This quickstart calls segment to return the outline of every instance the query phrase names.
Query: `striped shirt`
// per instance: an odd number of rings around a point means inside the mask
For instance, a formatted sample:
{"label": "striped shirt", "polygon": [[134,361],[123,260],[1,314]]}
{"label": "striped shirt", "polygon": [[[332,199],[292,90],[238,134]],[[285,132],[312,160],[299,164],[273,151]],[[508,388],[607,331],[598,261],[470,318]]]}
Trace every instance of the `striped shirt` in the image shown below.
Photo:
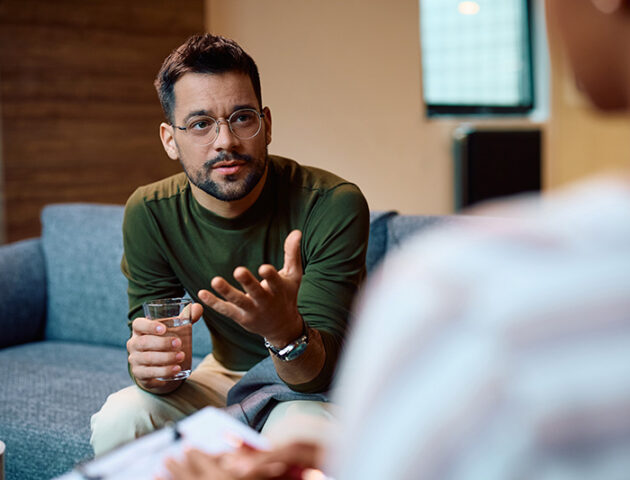
{"label": "striped shirt", "polygon": [[528,197],[505,203],[484,213],[511,218],[504,221],[486,219],[445,227],[417,237],[386,261],[362,292],[358,314],[336,386],[336,401],[343,407],[342,426],[329,459],[329,470],[336,479],[511,480],[630,479],[630,185],[609,178],[590,181],[544,197]]}

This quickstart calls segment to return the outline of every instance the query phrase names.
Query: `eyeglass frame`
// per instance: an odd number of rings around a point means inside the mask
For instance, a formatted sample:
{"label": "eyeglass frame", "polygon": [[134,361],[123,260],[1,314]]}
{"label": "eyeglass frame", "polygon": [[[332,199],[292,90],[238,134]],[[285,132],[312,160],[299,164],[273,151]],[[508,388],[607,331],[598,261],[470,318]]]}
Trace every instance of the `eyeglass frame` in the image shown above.
{"label": "eyeglass frame", "polygon": [[[198,117],[194,117],[195,121],[201,118],[205,118],[210,119],[216,123],[215,136],[210,142],[196,145],[205,146],[213,144],[219,136],[220,132],[220,126],[222,122],[226,123],[231,134],[242,140],[247,140],[256,137],[261,132],[263,123],[262,119],[265,117],[265,112],[260,112],[254,108],[247,107],[245,108],[240,108],[231,113],[227,118],[223,117],[216,119],[209,115],[202,115]],[[231,120],[236,114],[244,111],[255,112],[259,120],[259,126],[256,133],[248,137],[242,137],[235,133],[232,127]],[[188,133],[190,127],[172,124],[173,127]],[[187,123],[190,124],[193,119],[192,119]]]}

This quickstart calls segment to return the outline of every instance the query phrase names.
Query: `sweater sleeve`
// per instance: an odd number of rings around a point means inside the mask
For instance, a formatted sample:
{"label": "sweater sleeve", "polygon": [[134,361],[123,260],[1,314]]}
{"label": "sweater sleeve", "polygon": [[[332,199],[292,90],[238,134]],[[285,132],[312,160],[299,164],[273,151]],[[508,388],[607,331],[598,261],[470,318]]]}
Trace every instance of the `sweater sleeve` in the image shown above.
{"label": "sweater sleeve", "polygon": [[321,334],[326,354],[326,362],[319,376],[306,384],[289,386],[295,390],[305,392],[323,391],[329,388],[342,347],[354,298],[365,275],[365,261],[369,231],[369,208],[359,188],[347,182],[325,193],[309,216],[303,231],[302,253],[304,272],[298,296],[298,309],[309,326],[318,330]]}
{"label": "sweater sleeve", "polygon": [[126,205],[123,222],[123,243],[124,251],[121,263],[121,270],[128,280],[129,318],[129,328],[134,318],[142,315],[142,302],[158,298],[180,297],[185,293],[184,289],[172,269],[163,252],[164,246],[164,241],[157,222],[148,207],[140,190],[136,190],[129,199]]}

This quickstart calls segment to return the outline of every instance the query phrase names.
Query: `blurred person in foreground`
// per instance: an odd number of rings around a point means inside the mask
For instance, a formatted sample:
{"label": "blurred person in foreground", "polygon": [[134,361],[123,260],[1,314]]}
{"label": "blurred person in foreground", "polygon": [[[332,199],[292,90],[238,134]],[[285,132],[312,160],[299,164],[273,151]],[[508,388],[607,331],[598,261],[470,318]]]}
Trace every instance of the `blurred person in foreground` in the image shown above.
{"label": "blurred person in foreground", "polygon": [[[469,479],[482,480],[541,479],[630,479],[630,174],[598,177],[545,196],[517,199],[489,207],[485,212],[516,219],[504,222],[471,223],[440,229],[408,243],[402,251],[389,258],[362,293],[356,325],[336,385],[336,397],[343,410],[340,430],[325,453],[318,447],[294,444],[269,452],[252,452],[245,448],[217,458],[192,451],[184,462],[168,461],[174,479],[211,478],[226,479],[301,478],[294,472],[319,465],[336,479]],[[560,33],[578,81],[595,105],[603,111],[630,111],[630,0],[547,0],[548,25]]]}

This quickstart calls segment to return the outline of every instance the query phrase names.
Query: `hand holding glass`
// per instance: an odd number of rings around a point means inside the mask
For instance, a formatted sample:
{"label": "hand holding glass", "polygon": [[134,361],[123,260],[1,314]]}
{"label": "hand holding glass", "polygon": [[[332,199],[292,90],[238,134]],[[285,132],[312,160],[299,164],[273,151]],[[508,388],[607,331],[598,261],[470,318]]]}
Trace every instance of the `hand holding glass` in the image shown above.
{"label": "hand holding glass", "polygon": [[187,379],[191,372],[192,346],[192,333],[191,312],[192,300],[185,298],[169,298],[167,299],[159,299],[146,302],[143,305],[144,314],[147,319],[161,322],[166,328],[166,333],[162,336],[177,338],[181,339],[181,350],[185,356],[181,364],[181,371],[170,377],[159,377],[158,380],[167,381]]}

